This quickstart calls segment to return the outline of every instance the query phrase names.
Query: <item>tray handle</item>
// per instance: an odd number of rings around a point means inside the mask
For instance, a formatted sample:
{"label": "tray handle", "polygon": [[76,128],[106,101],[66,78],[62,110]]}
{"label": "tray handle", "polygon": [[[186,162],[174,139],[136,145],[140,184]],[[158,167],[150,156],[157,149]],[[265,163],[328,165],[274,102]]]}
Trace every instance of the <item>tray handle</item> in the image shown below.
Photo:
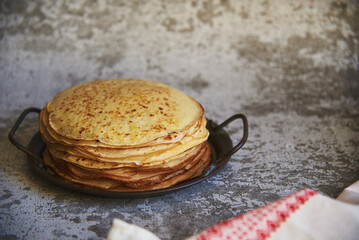
{"label": "tray handle", "polygon": [[25,153],[29,155],[34,158],[40,163],[42,162],[42,159],[35,154],[26,147],[17,141],[14,136],[17,130],[20,126],[22,122],[27,115],[32,112],[40,113],[41,109],[32,107],[24,110],[20,115],[14,125],[11,129],[8,135],[8,137],[11,143],[16,147]]}
{"label": "tray handle", "polygon": [[242,138],[239,142],[238,144],[237,144],[230,150],[226,153],[224,154],[222,158],[228,158],[230,157],[240,149],[241,149],[246,142],[248,138],[248,122],[247,117],[243,114],[239,113],[232,116],[214,128],[214,131],[221,129],[229,124],[233,121],[237,119],[242,119],[243,125],[243,134]]}

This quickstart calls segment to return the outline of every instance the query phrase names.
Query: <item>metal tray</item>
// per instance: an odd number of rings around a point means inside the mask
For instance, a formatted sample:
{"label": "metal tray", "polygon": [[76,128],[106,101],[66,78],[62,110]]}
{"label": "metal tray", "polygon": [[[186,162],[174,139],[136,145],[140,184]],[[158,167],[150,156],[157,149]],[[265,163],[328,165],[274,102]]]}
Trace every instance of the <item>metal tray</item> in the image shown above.
{"label": "metal tray", "polygon": [[[119,192],[117,191],[103,190],[80,185],[66,181],[61,178],[54,175],[47,171],[43,163],[42,154],[46,146],[41,137],[40,133],[38,131],[31,139],[27,148],[16,140],[14,136],[17,130],[26,116],[31,112],[39,113],[41,109],[35,108],[28,108],[23,111],[8,134],[9,139],[13,145],[22,151],[27,154],[29,162],[31,166],[37,174],[50,181],[54,184],[65,188],[84,193],[107,197],[122,198],[133,198],[157,196],[177,191],[201,182],[217,174],[228,162],[232,155],[238,151],[246,143],[248,136],[248,122],[246,116],[240,113],[232,116],[219,125],[208,119],[207,128],[210,133],[208,141],[210,143],[212,154],[210,165],[204,170],[202,175],[167,188],[155,190],[143,191]],[[223,128],[236,119],[241,119],[243,124],[243,135],[241,140],[233,147],[231,139],[227,132]]]}

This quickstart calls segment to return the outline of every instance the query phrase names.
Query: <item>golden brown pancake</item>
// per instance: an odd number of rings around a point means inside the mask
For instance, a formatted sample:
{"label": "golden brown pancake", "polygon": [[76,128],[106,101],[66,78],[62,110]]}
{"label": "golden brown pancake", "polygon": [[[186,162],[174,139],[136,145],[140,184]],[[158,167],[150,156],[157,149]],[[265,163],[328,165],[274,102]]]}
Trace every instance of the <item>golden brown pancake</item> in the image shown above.
{"label": "golden brown pancake", "polygon": [[199,176],[209,163],[211,151],[207,139],[209,135],[202,106],[192,98],[178,90],[166,85],[150,81],[127,79],[112,79],[110,80],[99,80],[78,85],[58,93],[41,111],[39,117],[39,128],[43,139],[47,145],[43,155],[45,165],[50,172],[67,181],[89,187],[113,191],[142,191],[165,188],[194,177]]}
{"label": "golden brown pancake", "polygon": [[160,145],[174,143],[181,141],[188,141],[190,136],[196,132],[198,132],[199,128],[206,124],[206,119],[203,117],[197,121],[194,125],[184,131],[180,132],[179,131],[173,132],[166,136],[166,137],[154,139],[154,140],[147,143],[136,145],[138,146],[123,146],[111,145],[101,142],[97,140],[82,140],[67,138],[60,135],[54,131],[51,127],[48,122],[48,113],[45,107],[40,113],[39,118],[39,122],[40,132],[42,129],[44,137],[46,137],[48,142],[55,142],[62,143],[66,145],[86,146],[91,147],[116,148],[116,149],[133,147],[140,148],[138,147],[155,146],[157,149]]}
{"label": "golden brown pancake", "polygon": [[[76,147],[57,144],[56,149],[63,151],[68,152],[76,156],[86,158],[91,158],[103,161],[113,162],[130,163],[134,163],[138,165],[142,165],[144,163],[148,163],[161,161],[165,161],[166,159],[170,159],[182,152],[183,152],[206,141],[208,136],[208,132],[205,127],[205,124],[201,129],[193,135],[192,139],[185,142],[180,142],[176,144],[171,145],[171,147],[165,150],[157,151],[156,147],[153,147],[154,151],[152,152],[147,150],[148,153],[129,155],[128,152],[137,152],[133,149],[98,148],[95,150],[89,150],[85,148],[81,147]],[[54,149],[56,144],[50,143],[50,146],[54,146]],[[142,151],[141,147],[138,151]]]}
{"label": "golden brown pancake", "polygon": [[199,103],[175,88],[157,82],[129,79],[113,79],[111,80],[100,80],[86,83],[75,86],[59,93],[47,104],[46,109],[49,114],[48,120],[51,127],[56,133],[67,138],[81,140],[94,140],[111,145],[122,146],[130,146],[137,145],[149,142],[158,138],[165,137],[174,132],[181,132],[187,130],[197,122],[203,115],[203,109]]}
{"label": "golden brown pancake", "polygon": [[139,167],[131,168],[122,168],[111,170],[98,170],[88,169],[74,165],[75,164],[67,163],[66,165],[74,174],[80,177],[89,177],[100,176],[111,179],[122,181],[127,183],[136,182],[150,182],[161,181],[167,176],[174,173],[185,169],[190,168],[199,161],[202,159],[198,156],[202,156],[202,153],[208,148],[205,143],[196,153],[191,155],[187,157],[186,165],[180,165],[177,169],[173,169],[159,168],[154,171],[145,167],[137,168]]}
{"label": "golden brown pancake", "polygon": [[65,180],[74,183],[80,184],[89,187],[93,187],[104,190],[115,191],[144,191],[165,188],[176,184],[183,181],[197,176],[209,165],[210,159],[210,149],[207,144],[201,155],[197,156],[198,161],[193,165],[189,165],[189,167],[172,173],[165,176],[161,176],[156,179],[152,179],[151,181],[135,182],[126,182],[115,180],[99,175],[89,175],[86,177],[77,175],[72,172],[66,165],[59,162],[53,160],[50,154],[45,149],[44,156],[44,160],[47,166],[51,168],[55,173]]}

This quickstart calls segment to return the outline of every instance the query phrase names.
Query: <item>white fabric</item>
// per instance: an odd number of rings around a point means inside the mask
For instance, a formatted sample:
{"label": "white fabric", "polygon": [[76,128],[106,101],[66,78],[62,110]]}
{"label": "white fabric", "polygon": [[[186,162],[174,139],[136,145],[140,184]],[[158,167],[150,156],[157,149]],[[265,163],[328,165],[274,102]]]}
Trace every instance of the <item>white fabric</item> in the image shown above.
{"label": "white fabric", "polygon": [[300,240],[306,239],[317,240],[335,240],[339,239],[344,240],[359,240],[359,206],[338,201],[322,195],[317,194],[310,199],[287,219],[276,231],[271,234],[268,240],[279,240],[283,239]]}
{"label": "white fabric", "polygon": [[132,224],[130,224],[119,219],[114,219],[110,230],[107,237],[107,240],[160,240],[159,238],[149,231],[147,230]]}
{"label": "white fabric", "polygon": [[337,199],[344,202],[355,204],[359,204],[359,180],[353,184],[345,189],[339,196]]}

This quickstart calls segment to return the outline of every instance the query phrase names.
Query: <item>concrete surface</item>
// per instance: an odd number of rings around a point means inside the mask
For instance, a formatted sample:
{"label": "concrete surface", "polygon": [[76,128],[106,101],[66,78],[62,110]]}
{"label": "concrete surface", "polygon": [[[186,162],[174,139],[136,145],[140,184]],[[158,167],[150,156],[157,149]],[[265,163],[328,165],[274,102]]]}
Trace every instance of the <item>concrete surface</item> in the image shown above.
{"label": "concrete surface", "polygon": [[[104,239],[114,217],[145,227],[163,239],[182,239],[221,221],[283,197],[304,188],[309,188],[334,198],[346,187],[359,178],[359,7],[357,1],[328,1],[324,0],[302,1],[109,1],[42,1],[0,1],[0,228],[0,239]],[[56,187],[36,175],[30,168],[25,155],[8,142],[7,133],[21,111],[30,106],[41,108],[59,91],[79,83],[96,79],[129,77],[154,80],[175,86],[196,99],[205,107],[207,117],[219,123],[239,111],[247,115],[250,123],[250,136],[244,148],[234,155],[224,170],[214,177],[200,184],[178,192],[158,197],[139,199],[113,199],[87,195]],[[27,119],[16,137],[26,145],[37,130],[36,114]],[[240,124],[227,128],[235,143],[241,137]]]}

